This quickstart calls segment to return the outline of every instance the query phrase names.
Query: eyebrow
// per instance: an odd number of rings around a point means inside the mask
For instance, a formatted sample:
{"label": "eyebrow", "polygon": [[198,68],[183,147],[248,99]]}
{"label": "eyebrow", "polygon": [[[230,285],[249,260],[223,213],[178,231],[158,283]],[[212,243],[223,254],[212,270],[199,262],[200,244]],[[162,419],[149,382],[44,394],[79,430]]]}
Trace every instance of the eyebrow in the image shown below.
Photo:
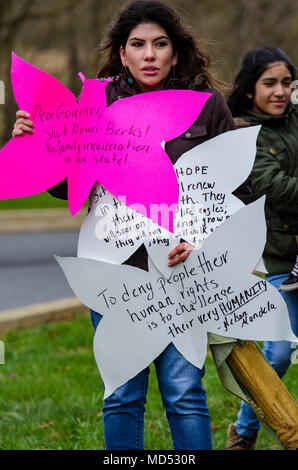
{"label": "eyebrow", "polygon": [[[165,36],[161,36],[157,38],[152,39],[154,40],[152,41],[156,41],[162,39],[169,39],[169,37]],[[140,41],[144,42],[146,40],[135,37],[132,37],[134,38],[130,38],[129,41],[137,40]]]}
{"label": "eyebrow", "polygon": [[[274,77],[265,77],[261,80],[263,81],[270,80],[272,81],[273,80],[278,80],[278,78]],[[293,78],[290,76],[292,75],[289,75],[285,77],[281,80],[289,79]]]}

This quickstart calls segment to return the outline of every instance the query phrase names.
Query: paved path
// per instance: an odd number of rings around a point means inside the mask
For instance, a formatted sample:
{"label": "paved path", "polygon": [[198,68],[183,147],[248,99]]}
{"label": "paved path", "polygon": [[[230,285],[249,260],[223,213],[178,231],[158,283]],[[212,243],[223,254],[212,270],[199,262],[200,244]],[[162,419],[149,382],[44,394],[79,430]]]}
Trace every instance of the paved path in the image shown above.
{"label": "paved path", "polygon": [[78,232],[56,232],[51,233],[28,233],[0,234],[0,311],[28,305],[60,299],[75,296],[67,282],[61,269],[53,257],[53,254],[64,256],[76,256],[78,237]]}

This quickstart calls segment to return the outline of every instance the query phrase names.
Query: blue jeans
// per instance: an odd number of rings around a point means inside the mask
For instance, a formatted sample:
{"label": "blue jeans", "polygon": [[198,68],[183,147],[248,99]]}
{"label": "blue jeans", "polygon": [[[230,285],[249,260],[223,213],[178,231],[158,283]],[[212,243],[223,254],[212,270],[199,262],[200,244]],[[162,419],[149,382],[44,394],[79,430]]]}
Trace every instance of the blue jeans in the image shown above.
{"label": "blue jeans", "polygon": [[[265,341],[263,347],[263,353],[278,375],[281,377],[285,374],[291,363],[291,356],[296,348],[296,344],[286,341],[275,341],[277,342]],[[246,402],[242,402],[240,410],[237,417],[236,428],[237,433],[250,439],[254,433],[260,429],[260,425],[259,421],[251,407]],[[296,336],[298,336],[298,290],[288,292],[284,291],[279,291],[287,305],[293,331]],[[276,275],[268,275],[266,280],[279,290],[281,284],[288,278],[289,274],[280,274]]]}
{"label": "blue jeans", "polygon": [[[206,369],[198,369],[188,362],[171,343],[154,361],[159,387],[169,423],[174,449],[179,450],[193,450],[212,449],[212,441],[210,417],[206,401],[206,393],[202,385],[201,381]],[[148,387],[149,367],[115,390],[113,394],[105,400],[103,410],[105,446],[107,450],[131,450],[144,449],[144,416],[146,397]],[[91,310],[91,319],[95,329],[100,321],[101,315]]]}

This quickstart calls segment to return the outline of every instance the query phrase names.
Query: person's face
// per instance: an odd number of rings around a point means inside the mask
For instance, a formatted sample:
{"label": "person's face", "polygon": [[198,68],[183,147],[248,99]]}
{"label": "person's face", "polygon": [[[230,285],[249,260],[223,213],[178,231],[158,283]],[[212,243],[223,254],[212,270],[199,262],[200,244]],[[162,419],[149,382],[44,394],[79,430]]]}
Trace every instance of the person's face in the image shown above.
{"label": "person's face", "polygon": [[268,67],[260,77],[255,85],[255,92],[253,96],[251,93],[246,94],[248,98],[253,99],[253,105],[252,110],[258,113],[263,113],[276,116],[284,114],[290,102],[291,93],[291,89],[290,85],[292,80],[290,71],[283,62],[273,62],[268,65]]}
{"label": "person's face", "polygon": [[172,43],[164,29],[156,23],[142,23],[131,30],[125,46],[120,48],[120,55],[123,66],[127,67],[140,88],[141,92],[155,91],[163,89],[165,81],[168,76],[172,66],[176,66],[178,57],[176,53],[174,53]]}

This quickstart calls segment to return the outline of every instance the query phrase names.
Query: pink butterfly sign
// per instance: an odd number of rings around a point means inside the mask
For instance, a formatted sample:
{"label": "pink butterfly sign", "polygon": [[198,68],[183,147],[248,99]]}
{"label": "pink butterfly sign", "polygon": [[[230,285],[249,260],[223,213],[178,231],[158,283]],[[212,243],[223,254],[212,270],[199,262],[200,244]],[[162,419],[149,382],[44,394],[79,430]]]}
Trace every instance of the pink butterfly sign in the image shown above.
{"label": "pink butterfly sign", "polygon": [[[79,102],[71,91],[58,80],[21,59],[13,52],[12,57],[11,77],[14,95],[20,109],[27,111],[34,122],[35,134],[11,139],[0,152],[0,199],[30,196],[49,189],[67,177],[68,185],[68,199],[70,212],[73,216],[81,209],[95,183],[99,182],[118,199],[125,199],[125,204],[161,225],[157,210],[152,212],[150,207],[163,204],[172,209],[174,214],[178,203],[179,188],[174,168],[161,143],[174,139],[183,133],[194,123],[211,94],[185,90],[171,90],[146,93],[119,100],[107,107],[105,88],[109,81],[85,80]],[[165,229],[173,231],[172,223]]]}

